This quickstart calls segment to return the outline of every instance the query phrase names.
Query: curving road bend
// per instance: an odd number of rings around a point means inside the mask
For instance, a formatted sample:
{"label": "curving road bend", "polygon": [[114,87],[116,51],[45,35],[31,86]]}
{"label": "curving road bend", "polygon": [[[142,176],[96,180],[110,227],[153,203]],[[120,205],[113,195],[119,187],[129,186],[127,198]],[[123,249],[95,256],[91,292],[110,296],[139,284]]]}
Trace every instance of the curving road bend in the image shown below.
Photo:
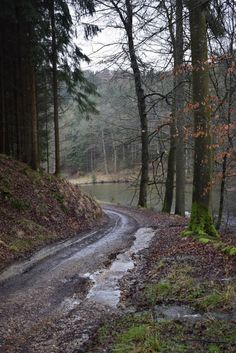
{"label": "curving road bend", "polygon": [[138,226],[137,221],[132,217],[112,208],[106,207],[105,212],[110,220],[98,229],[52,246],[46,248],[40,251],[27,261],[9,268],[0,275],[0,353],[62,353],[83,352],[83,343],[87,341],[97,323],[103,317],[115,309],[88,299],[88,293],[93,283],[91,274],[97,273],[109,267],[119,253],[125,253],[133,244]]}

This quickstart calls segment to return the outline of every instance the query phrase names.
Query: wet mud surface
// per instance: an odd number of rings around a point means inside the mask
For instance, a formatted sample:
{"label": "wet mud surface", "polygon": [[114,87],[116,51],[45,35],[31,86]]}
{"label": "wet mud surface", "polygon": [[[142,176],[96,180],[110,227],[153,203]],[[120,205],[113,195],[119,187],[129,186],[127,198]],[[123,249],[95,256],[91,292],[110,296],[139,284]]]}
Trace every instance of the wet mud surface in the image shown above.
{"label": "wet mud surface", "polygon": [[[0,275],[0,351],[4,353],[31,352],[45,352],[49,353],[64,352],[83,352],[83,344],[88,341],[89,337],[102,318],[117,310],[116,306],[101,298],[93,289],[97,284],[96,276],[106,273],[106,268],[116,261],[123,263],[123,268],[115,268],[111,276],[122,278],[122,272],[125,272],[134,265],[128,255],[128,251],[134,242],[136,232],[139,227],[137,220],[133,217],[111,207],[104,208],[108,218],[107,223],[100,228],[82,236],[46,248],[42,250],[27,261],[10,267]],[[127,256],[125,261],[116,260],[118,256]],[[130,263],[128,267],[124,265],[124,261]],[[118,278],[114,289],[118,288]],[[115,292],[115,302],[119,300]],[[109,294],[104,292],[104,296]]]}
{"label": "wet mud surface", "polygon": [[[150,316],[146,326],[159,325],[166,320],[170,320],[170,328],[163,331],[163,342],[170,340],[169,345],[173,349],[172,334],[177,322],[181,329],[186,329],[186,338],[189,339],[189,332],[199,331],[199,336],[190,338],[199,340],[204,332],[205,321],[211,326],[219,323],[220,327],[217,332],[225,332],[235,323],[235,313],[231,308],[232,302],[227,299],[231,292],[227,291],[225,301],[226,310],[210,308],[206,310],[202,307],[192,305],[194,301],[185,299],[190,295],[199,296],[201,292],[221,289],[222,283],[227,282],[230,289],[235,279],[235,262],[209,245],[198,244],[194,240],[181,238],[179,234],[185,227],[187,220],[180,217],[157,214],[149,210],[135,209],[104,204],[103,208],[107,215],[107,221],[97,229],[74,238],[43,249],[27,261],[11,267],[0,275],[0,353],[92,353],[111,352],[113,334],[129,328],[133,321],[128,317],[134,315],[134,320],[139,321]],[[100,343],[98,332],[107,322],[110,326],[106,340]],[[231,343],[218,352],[233,351],[234,347]],[[206,353],[205,346],[198,345],[194,351]],[[213,339],[211,334],[206,340]],[[175,353],[180,351],[166,350]],[[157,332],[162,328],[158,326]]]}

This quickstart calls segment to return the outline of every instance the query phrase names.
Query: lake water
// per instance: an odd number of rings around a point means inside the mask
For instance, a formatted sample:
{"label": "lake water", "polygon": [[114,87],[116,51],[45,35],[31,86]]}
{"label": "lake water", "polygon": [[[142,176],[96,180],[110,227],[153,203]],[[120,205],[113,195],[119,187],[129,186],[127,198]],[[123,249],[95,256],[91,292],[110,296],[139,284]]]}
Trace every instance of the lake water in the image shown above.
{"label": "lake water", "polygon": [[[115,204],[126,205],[132,205],[136,206],[138,199],[138,188],[136,191],[134,186],[129,184],[121,183],[106,183],[102,184],[96,184],[80,185],[81,189],[94,197],[98,200],[104,202],[110,202]],[[164,194],[164,185],[158,185],[158,188],[154,187],[155,186],[149,188],[148,202],[148,206],[158,211],[160,211],[162,207]],[[235,217],[236,217],[236,191],[226,192],[225,203],[225,213],[230,219],[236,223]],[[213,213],[217,215],[219,204],[219,191],[217,188],[213,193],[212,197]],[[186,184],[186,210],[189,212],[191,208],[192,188],[190,184]]]}

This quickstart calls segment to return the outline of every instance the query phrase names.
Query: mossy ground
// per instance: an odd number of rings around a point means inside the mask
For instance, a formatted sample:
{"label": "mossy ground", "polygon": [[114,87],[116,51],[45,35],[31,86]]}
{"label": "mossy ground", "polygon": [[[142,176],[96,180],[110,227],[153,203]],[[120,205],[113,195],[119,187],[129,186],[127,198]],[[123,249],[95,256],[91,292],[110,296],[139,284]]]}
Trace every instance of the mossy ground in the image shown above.
{"label": "mossy ground", "polygon": [[208,237],[215,238],[219,238],[219,234],[214,226],[212,218],[208,210],[208,209],[201,205],[196,203],[193,203],[191,211],[191,216],[189,224],[188,229],[183,232],[183,235],[188,236],[188,235],[192,235],[201,238]]}
{"label": "mossy ground", "polygon": [[192,352],[205,353],[226,353],[235,352],[236,344],[236,333],[234,321],[217,320],[210,315],[200,320],[177,319],[173,320],[161,319],[157,320],[155,313],[155,307],[163,303],[171,305],[178,303],[178,305],[185,304],[189,305],[201,314],[216,311],[226,313],[236,308],[236,283],[222,284],[216,281],[209,281],[205,280],[201,282],[194,277],[194,269],[190,266],[180,266],[172,265],[162,280],[152,283],[145,283],[138,306],[146,309],[140,313],[125,315],[109,324],[105,324],[98,330],[97,337],[97,347],[93,347],[89,353],[101,352],[100,347],[108,347],[102,352],[126,353],[152,353],[156,352],[165,353],[180,353],[184,352],[188,353]]}
{"label": "mossy ground", "polygon": [[147,283],[144,290],[140,296],[140,302],[142,305],[152,307],[153,305],[162,304],[175,303],[184,305],[185,304],[189,305],[197,311],[201,313],[220,310],[223,311],[228,311],[236,308],[236,283],[232,282],[228,283],[223,281],[202,279],[196,278],[192,275],[194,272],[194,268],[190,266],[176,265],[174,264],[169,268],[166,276],[165,276],[157,282]]}
{"label": "mossy ground", "polygon": [[[93,343],[86,352],[93,353],[152,353],[156,352],[165,353],[230,353],[236,351],[236,340],[235,317],[236,304],[235,259],[215,248],[211,242],[206,244],[200,243],[194,239],[181,237],[181,227],[165,228],[159,232],[154,240],[151,248],[140,265],[123,281],[122,308],[136,310],[132,315],[124,313],[108,322],[104,322],[95,335]],[[198,315],[198,319],[182,317],[170,317],[162,312],[174,308],[190,308],[193,313]]]}
{"label": "mossy ground", "polygon": [[200,353],[228,353],[235,352],[235,346],[236,339],[235,324],[231,322],[219,321],[208,319],[203,322],[199,321],[194,322],[175,320],[177,321],[164,320],[157,322],[151,314],[140,314],[124,315],[123,317],[104,325],[98,329],[96,346],[87,352],[92,353],[100,352],[123,353],[152,353],[156,352],[165,353],[191,353],[195,352]]}

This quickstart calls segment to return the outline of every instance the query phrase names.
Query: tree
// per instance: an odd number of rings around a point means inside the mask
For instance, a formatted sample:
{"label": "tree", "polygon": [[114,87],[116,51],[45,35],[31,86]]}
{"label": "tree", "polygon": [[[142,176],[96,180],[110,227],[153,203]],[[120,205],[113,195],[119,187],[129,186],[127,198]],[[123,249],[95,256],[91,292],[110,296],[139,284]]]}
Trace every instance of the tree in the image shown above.
{"label": "tree", "polygon": [[[0,105],[0,133],[1,139],[0,152],[5,153],[29,164],[35,169],[39,169],[40,156],[39,151],[43,154],[40,144],[43,140],[42,136],[43,116],[42,112],[38,110],[43,104],[38,105],[39,95],[38,88],[47,90],[48,82],[43,82],[45,75],[50,76],[52,83],[55,130],[56,174],[60,174],[60,161],[59,124],[58,120],[59,110],[58,94],[60,90],[59,83],[64,82],[67,88],[67,93],[76,99],[82,110],[89,109],[94,111],[94,104],[88,96],[95,90],[93,85],[89,85],[80,68],[80,60],[89,60],[74,43],[74,33],[70,7],[73,6],[78,19],[84,11],[92,14],[94,10],[93,0],[75,0],[70,3],[66,0],[18,0],[4,1],[1,6],[0,43],[1,47],[0,54],[0,90],[1,94]],[[50,94],[44,107],[46,124],[48,128],[48,112],[53,107]],[[97,30],[97,26],[85,25],[86,36],[94,34]],[[40,115],[40,125],[38,120]]]}
{"label": "tree", "polygon": [[117,13],[120,19],[122,25],[125,32],[127,41],[130,64],[133,74],[137,99],[138,112],[140,121],[141,142],[142,146],[141,157],[141,170],[140,181],[139,196],[138,205],[142,207],[147,207],[148,179],[149,181],[149,154],[148,145],[149,141],[148,136],[148,126],[146,106],[145,95],[142,80],[139,61],[137,52],[134,41],[134,12],[136,12],[140,4],[136,4],[133,0],[126,0],[119,2],[112,0],[107,2],[97,1],[108,8],[110,8]]}
{"label": "tree", "polygon": [[33,9],[32,1],[26,0],[17,1],[13,0],[2,4],[0,33],[1,45],[0,61],[1,63],[1,98],[0,119],[2,127],[1,132],[1,152],[6,153],[29,164],[37,170],[39,166],[38,143],[36,95],[36,65],[34,55],[35,34],[33,30],[37,17]]}
{"label": "tree", "polygon": [[191,217],[187,233],[193,233],[199,236],[203,236],[207,235],[216,237],[217,233],[213,225],[212,217],[210,211],[212,172],[212,159],[211,142],[210,119],[210,111],[206,103],[209,92],[208,52],[207,43],[207,23],[206,19],[207,5],[208,1],[197,1],[190,0],[188,2],[190,18],[191,49],[193,70],[192,75],[192,85],[194,116],[194,137],[195,141],[194,156],[194,164],[193,187]]}
{"label": "tree", "polygon": [[56,34],[55,11],[55,2],[54,0],[50,0],[49,3],[49,13],[51,25],[51,51],[52,73],[52,85],[53,95],[54,127],[55,149],[55,175],[59,176],[60,174],[60,152],[59,129],[59,125],[58,102],[58,69],[57,71],[58,58],[56,38]]}
{"label": "tree", "polygon": [[185,214],[185,162],[184,129],[184,116],[183,112],[185,103],[184,99],[185,95],[184,88],[184,75],[182,74],[182,70],[184,59],[183,34],[183,0],[176,0],[174,4],[171,1],[168,7],[165,1],[163,5],[168,25],[171,46],[173,53],[174,68],[173,71],[173,85],[172,116],[170,124],[170,145],[168,157],[166,182],[165,183],[165,194],[162,212],[170,213],[173,201],[174,191],[174,180],[176,174],[176,183],[175,192],[176,196],[175,213],[184,216]]}
{"label": "tree", "polygon": [[184,108],[184,96],[185,98],[184,84],[183,80],[184,76],[181,72],[182,70],[184,59],[183,29],[183,0],[176,0],[176,34],[174,50],[174,66],[175,78],[174,82],[175,90],[174,104],[175,108],[176,136],[176,149],[175,153],[176,159],[176,196],[175,213],[184,216],[185,214],[185,156],[184,133],[184,116],[183,112]]}
{"label": "tree", "polygon": [[215,105],[215,128],[216,133],[215,142],[216,146],[215,153],[215,170],[218,177],[215,182],[220,182],[219,210],[215,228],[219,229],[225,214],[225,205],[226,187],[229,183],[233,173],[233,168],[231,155],[234,148],[234,133],[233,124],[235,117],[234,107],[236,87],[236,81],[234,64],[235,58],[235,50],[234,46],[236,30],[235,29],[235,20],[236,2],[225,0],[212,4],[212,11],[214,15],[213,20],[214,30],[213,35],[209,39],[210,56],[217,59],[210,71],[210,75],[211,83],[214,88],[216,104]]}

